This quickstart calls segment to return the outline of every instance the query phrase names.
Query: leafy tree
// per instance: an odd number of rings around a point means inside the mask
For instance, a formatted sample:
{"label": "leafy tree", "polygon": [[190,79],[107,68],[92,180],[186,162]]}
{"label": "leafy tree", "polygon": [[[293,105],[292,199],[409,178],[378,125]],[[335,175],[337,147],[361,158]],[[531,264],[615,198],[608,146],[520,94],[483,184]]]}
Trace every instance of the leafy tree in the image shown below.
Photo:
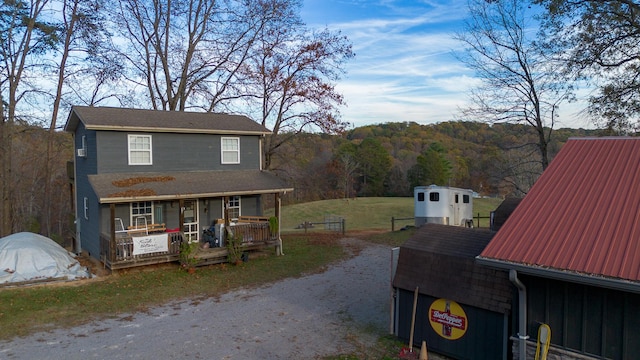
{"label": "leafy tree", "polygon": [[359,165],[361,179],[360,184],[360,196],[382,196],[385,186],[384,182],[392,165],[390,156],[388,152],[380,143],[376,138],[365,138],[358,146],[356,152],[356,157]]}
{"label": "leafy tree", "polygon": [[478,76],[483,83],[470,93],[474,105],[464,112],[464,116],[475,119],[483,119],[492,123],[506,122],[527,124],[536,130],[537,136],[536,146],[539,154],[541,170],[545,169],[549,163],[548,147],[556,120],[558,105],[570,96],[569,89],[564,82],[557,81],[553,62],[549,60],[527,33],[527,29],[537,26],[531,23],[526,4],[517,0],[473,0],[470,4],[470,16],[465,25],[465,31],[456,36],[469,49],[461,58]]}
{"label": "leafy tree", "polygon": [[417,157],[417,162],[408,172],[407,176],[411,189],[417,186],[428,185],[434,184],[443,186],[448,185],[452,167],[450,163],[446,158],[444,149],[440,143],[432,143],[424,152]]}
{"label": "leafy tree", "polygon": [[542,34],[548,46],[557,56],[565,61],[568,71],[577,78],[590,80],[599,88],[599,92],[590,97],[590,111],[598,125],[603,125],[616,132],[637,131],[640,127],[640,48],[640,3],[634,0],[533,0],[534,3],[541,4],[547,9]]}

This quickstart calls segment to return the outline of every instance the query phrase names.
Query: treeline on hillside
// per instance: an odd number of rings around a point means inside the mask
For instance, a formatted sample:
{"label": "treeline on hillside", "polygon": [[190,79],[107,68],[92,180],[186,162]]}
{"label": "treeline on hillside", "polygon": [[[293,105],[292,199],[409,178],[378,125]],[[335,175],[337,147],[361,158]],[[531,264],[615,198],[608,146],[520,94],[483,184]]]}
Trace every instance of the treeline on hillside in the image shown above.
{"label": "treeline on hillside", "polygon": [[[306,133],[297,135],[294,140],[281,148],[274,160],[274,170],[288,179],[296,189],[287,201],[298,202],[332,198],[364,196],[412,196],[414,186],[434,184],[468,188],[487,196],[523,196],[542,172],[536,134],[530,126],[515,124],[490,124],[475,122],[447,122],[430,125],[421,125],[414,122],[402,122],[373,125],[355,128],[340,136]],[[593,130],[563,128],[554,131],[550,145],[551,160],[569,137],[599,136],[602,132]]]}
{"label": "treeline on hillside", "polygon": [[[507,164],[518,164],[522,168],[522,161],[532,149],[530,143],[535,143],[535,136],[528,127],[519,125],[493,125],[471,122],[447,122],[433,125],[420,125],[416,123],[390,123],[356,128],[340,135],[302,133],[294,136],[293,140],[280,147],[274,156],[275,172],[288,180],[295,190],[284,198],[286,204],[336,198],[371,196],[412,196],[413,186],[434,184],[470,188],[484,195],[514,195],[513,174],[505,177]],[[74,157],[71,134],[60,132],[54,133],[55,153],[51,158],[55,186],[50,203],[44,199],[43,192],[45,174],[48,130],[27,124],[17,124],[11,156],[16,182],[13,186],[12,200],[15,225],[20,231],[40,232],[45,208],[50,210],[54,227],[52,237],[61,240],[74,230],[71,185],[68,168]],[[554,132],[551,154],[556,153],[568,138],[574,136],[597,136],[599,132],[579,129],[561,129]]]}
{"label": "treeline on hillside", "polygon": [[[52,226],[51,238],[63,244],[63,239],[71,239],[70,235],[74,228],[73,224],[74,220],[72,205],[71,180],[69,176],[72,172],[73,148],[71,134],[60,132],[50,133],[47,129],[22,122],[15,124],[12,142],[11,163],[14,182],[11,186],[11,208],[13,212],[14,228],[20,231],[28,231],[42,234],[42,225],[45,221],[44,216],[50,216],[49,222]],[[51,172],[52,189],[50,202],[46,200],[43,191],[47,177],[47,139],[50,135],[53,142],[52,153],[49,160]]]}

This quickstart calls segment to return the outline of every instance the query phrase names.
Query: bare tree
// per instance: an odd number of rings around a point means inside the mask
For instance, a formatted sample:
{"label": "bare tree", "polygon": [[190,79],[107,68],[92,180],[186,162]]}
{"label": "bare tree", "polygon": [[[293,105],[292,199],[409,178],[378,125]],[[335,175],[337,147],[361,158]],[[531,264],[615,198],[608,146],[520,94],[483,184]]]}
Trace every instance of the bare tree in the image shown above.
{"label": "bare tree", "polygon": [[[256,41],[255,49],[248,63],[246,75],[251,85],[248,91],[251,96],[248,103],[251,108],[260,110],[255,112],[263,125],[272,129],[274,135],[267,138],[264,148],[265,169],[270,169],[272,164],[271,159],[275,151],[292,137],[305,130],[320,130],[327,133],[341,132],[347,126],[338,117],[338,106],[345,104],[342,95],[337,92],[334,84],[343,74],[342,64],[354,56],[348,39],[339,33],[326,30],[311,34],[296,14],[300,5],[297,1],[275,0],[282,15],[262,29]],[[289,136],[276,136],[281,133]]]}
{"label": "bare tree", "polygon": [[236,77],[247,56],[257,33],[277,12],[271,5],[271,1],[236,1],[222,2],[207,0],[196,0],[180,1],[120,0],[116,10],[121,36],[129,41],[126,47],[119,52],[133,70],[128,79],[133,83],[144,88],[153,109],[176,110],[183,111],[190,107],[213,111],[230,100],[242,96]]}
{"label": "bare tree", "polygon": [[348,199],[352,197],[354,178],[357,176],[360,165],[359,164],[352,154],[344,153],[339,156],[339,161],[340,169],[338,187],[343,190],[344,198]]}
{"label": "bare tree", "polygon": [[[44,185],[42,213],[42,233],[51,237],[52,194],[51,195],[52,184],[56,182],[54,166],[60,166],[53,161],[57,149],[53,148],[55,144],[57,121],[64,94],[63,90],[68,84],[69,73],[89,73],[101,68],[94,59],[101,57],[102,42],[107,42],[106,31],[103,26],[103,8],[101,0],[63,0],[61,4],[62,8],[59,30],[61,41],[57,49],[57,55],[48,67],[57,76],[53,95],[53,102],[47,144],[44,167]],[[100,83],[95,83],[94,90],[98,87]]]}
{"label": "bare tree", "polygon": [[27,97],[31,89],[23,89],[23,83],[26,68],[41,65],[36,55],[41,54],[52,48],[58,42],[56,27],[45,21],[41,17],[44,10],[48,4],[48,0],[32,0],[34,1],[6,2],[0,3],[0,58],[2,62],[0,66],[0,113],[2,117],[0,123],[0,149],[1,181],[2,193],[0,211],[0,237],[10,234],[13,229],[12,190],[15,180],[12,173],[12,152],[13,130],[17,116],[18,103]]}
{"label": "bare tree", "polygon": [[542,36],[553,53],[564,61],[570,74],[579,79],[586,80],[598,89],[590,98],[589,112],[593,115],[594,121],[597,125],[603,125],[615,132],[639,131],[640,127],[640,50],[638,44],[640,40],[640,3],[636,0],[533,0],[534,3],[542,4],[546,9]]}
{"label": "bare tree", "polygon": [[537,132],[537,149],[540,161],[540,171],[544,170],[549,164],[548,146],[557,118],[558,105],[563,101],[569,99],[571,92],[565,82],[559,81],[553,61],[546,56],[532,39],[537,29],[527,11],[531,11],[526,4],[517,0],[497,0],[491,1],[475,0],[470,3],[470,17],[465,26],[465,31],[456,36],[467,47],[467,51],[461,58],[476,74],[483,83],[471,92],[472,106],[464,111],[464,116],[474,120],[481,119],[490,122],[524,123],[529,125]]}

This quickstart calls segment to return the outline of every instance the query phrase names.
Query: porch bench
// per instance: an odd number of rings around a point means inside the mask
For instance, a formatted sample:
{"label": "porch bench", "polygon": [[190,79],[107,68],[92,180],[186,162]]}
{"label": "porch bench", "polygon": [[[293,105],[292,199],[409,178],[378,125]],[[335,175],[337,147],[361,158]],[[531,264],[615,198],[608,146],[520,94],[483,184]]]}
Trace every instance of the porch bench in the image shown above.
{"label": "porch bench", "polygon": [[166,228],[165,223],[161,223],[163,224],[149,224],[146,226],[128,226],[127,228],[127,232],[131,235],[137,235],[145,233],[153,233],[166,232]]}

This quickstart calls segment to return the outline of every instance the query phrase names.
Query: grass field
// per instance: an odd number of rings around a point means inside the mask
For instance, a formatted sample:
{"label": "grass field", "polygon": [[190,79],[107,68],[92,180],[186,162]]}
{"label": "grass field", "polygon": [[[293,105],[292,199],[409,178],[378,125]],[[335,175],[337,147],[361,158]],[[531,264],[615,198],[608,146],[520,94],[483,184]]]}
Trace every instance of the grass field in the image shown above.
{"label": "grass field", "polygon": [[[282,207],[282,218],[281,231],[286,232],[295,231],[297,226],[305,222],[324,222],[325,216],[332,215],[344,217],[347,231],[356,230],[391,230],[391,217],[410,219],[396,222],[395,229],[414,224],[414,207],[413,198],[400,198],[372,197],[368,198],[324,200],[287,206]],[[495,198],[474,199],[474,217],[480,215],[480,227],[489,227],[488,216],[503,200]],[[266,215],[272,215],[274,211],[270,211]],[[477,225],[477,220],[473,222]]]}

